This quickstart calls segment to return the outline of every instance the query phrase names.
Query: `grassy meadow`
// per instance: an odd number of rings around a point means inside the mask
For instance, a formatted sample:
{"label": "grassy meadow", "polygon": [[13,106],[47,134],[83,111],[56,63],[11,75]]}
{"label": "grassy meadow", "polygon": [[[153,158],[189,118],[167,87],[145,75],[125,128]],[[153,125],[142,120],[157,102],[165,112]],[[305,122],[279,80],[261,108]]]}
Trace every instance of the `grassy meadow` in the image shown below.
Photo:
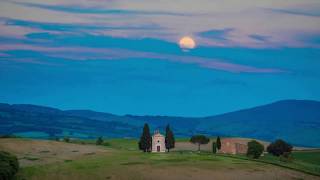
{"label": "grassy meadow", "polygon": [[[40,143],[54,143],[54,146],[61,145],[59,148],[66,148],[73,144],[75,146],[68,149],[73,153],[72,149],[77,148],[80,153],[82,148],[92,147],[97,149],[91,149],[91,154],[86,151],[82,155],[71,157],[58,154],[51,154],[50,149],[44,151],[39,149],[33,155],[34,159],[30,159],[31,163],[21,167],[21,169],[18,174],[18,179],[30,179],[34,180],[53,179],[75,179],[79,180],[86,179],[130,179],[134,180],[147,179],[246,179],[320,179],[320,160],[320,151],[302,151],[293,153],[294,160],[291,162],[281,162],[278,158],[267,155],[256,161],[239,155],[233,156],[220,155],[218,154],[214,155],[208,151],[204,151],[200,153],[189,151],[176,151],[168,153],[144,153],[139,151],[137,145],[137,141],[133,139],[107,139],[102,147],[94,145],[95,141],[91,140],[73,140],[69,143],[44,141]],[[57,162],[42,163],[36,164],[43,158],[56,158],[63,157]],[[22,142],[29,143],[34,140],[24,140],[18,139],[16,143],[23,144]],[[2,146],[0,140],[0,149],[7,150]],[[178,142],[185,142],[185,140],[178,140]],[[27,153],[32,154],[29,149]],[[46,152],[48,155],[41,155]],[[21,154],[20,158],[26,155]],[[290,169],[283,167],[289,167]],[[309,174],[302,172],[308,172]]]}

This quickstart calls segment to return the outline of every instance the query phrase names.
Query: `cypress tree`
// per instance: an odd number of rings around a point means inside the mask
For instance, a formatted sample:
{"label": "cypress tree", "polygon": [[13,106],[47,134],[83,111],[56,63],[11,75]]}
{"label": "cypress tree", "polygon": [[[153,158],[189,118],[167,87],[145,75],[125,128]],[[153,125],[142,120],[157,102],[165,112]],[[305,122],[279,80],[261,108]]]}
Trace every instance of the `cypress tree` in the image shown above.
{"label": "cypress tree", "polygon": [[217,146],[216,142],[212,142],[212,150],[213,154],[216,154],[217,150]]}
{"label": "cypress tree", "polygon": [[217,149],[220,150],[221,148],[221,141],[219,136],[218,136],[216,141]]}
{"label": "cypress tree", "polygon": [[169,125],[167,125],[166,130],[165,141],[165,145],[168,152],[171,151],[169,150],[175,147],[175,140],[173,132],[170,128]]}
{"label": "cypress tree", "polygon": [[152,138],[150,134],[150,130],[148,125],[146,122],[144,125],[142,134],[140,138],[139,145],[139,149],[145,152],[150,152],[152,144]]}

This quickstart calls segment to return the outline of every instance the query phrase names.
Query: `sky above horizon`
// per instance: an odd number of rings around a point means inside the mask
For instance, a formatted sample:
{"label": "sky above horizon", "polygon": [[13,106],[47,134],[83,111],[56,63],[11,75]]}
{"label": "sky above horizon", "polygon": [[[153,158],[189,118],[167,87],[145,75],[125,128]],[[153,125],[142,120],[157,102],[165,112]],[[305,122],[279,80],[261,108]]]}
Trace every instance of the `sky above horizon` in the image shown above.
{"label": "sky above horizon", "polygon": [[[320,100],[320,0],[292,0],[288,1],[268,0],[232,0],[228,1],[206,0],[83,0],[0,0],[0,103],[23,103],[49,106],[65,109],[88,109],[120,114],[192,116],[204,116],[218,114],[269,103],[286,99],[297,99]],[[178,43],[184,35],[194,39],[195,48],[181,49]]]}

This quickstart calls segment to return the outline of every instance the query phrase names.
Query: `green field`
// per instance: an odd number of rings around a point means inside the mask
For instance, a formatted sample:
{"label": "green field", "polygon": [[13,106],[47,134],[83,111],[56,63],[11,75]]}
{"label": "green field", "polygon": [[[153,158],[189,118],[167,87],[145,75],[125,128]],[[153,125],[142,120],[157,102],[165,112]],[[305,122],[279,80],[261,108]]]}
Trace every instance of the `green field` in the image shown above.
{"label": "green field", "polygon": [[313,174],[318,175],[320,176],[320,151],[296,151],[292,153],[292,161],[288,162],[284,162],[279,160],[279,158],[268,154],[266,156],[262,157],[261,156],[261,161],[268,162],[278,165],[298,170],[300,170],[304,172]]}
{"label": "green field", "polygon": [[[137,150],[137,141],[132,139],[108,139],[104,146],[98,147],[106,150],[106,153],[88,155],[73,159],[64,159],[63,161],[41,165],[22,167],[18,175],[18,179],[50,179],[74,179],[78,180],[87,179],[131,179],[133,180],[146,179],[209,179],[216,177],[215,179],[259,179],[263,178],[266,179],[320,179],[320,160],[320,151],[314,151],[310,152],[306,151],[293,153],[294,158],[292,162],[281,162],[278,158],[267,155],[256,161],[239,155],[235,156],[214,154],[207,152],[200,153],[188,151],[182,151],[158,154],[156,153],[144,153]],[[96,142],[92,140],[72,140],[72,143],[60,143],[66,146],[76,143],[82,146],[92,146]],[[162,178],[153,178],[154,175]],[[307,173],[314,174],[309,176]],[[33,161],[40,161],[41,159]]]}
{"label": "green field", "polygon": [[[118,139],[108,140],[108,145],[104,147],[112,152],[105,155],[86,157],[78,160],[66,161],[62,163],[57,163],[48,165],[27,167],[23,168],[19,175],[19,179],[59,179],[64,178],[79,179],[106,179],[116,177],[120,179],[124,179],[128,178],[128,174],[130,174],[130,179],[143,179],[143,169],[162,168],[174,168],[195,167],[209,170],[213,169],[217,170],[218,169],[254,169],[259,170],[256,166],[263,166],[261,163],[235,159],[233,158],[228,158],[221,156],[216,156],[209,153],[183,152],[174,152],[162,154],[150,153],[143,153],[137,150],[137,142],[134,140]],[[141,172],[134,170],[141,168]],[[94,142],[86,141],[90,144]]]}

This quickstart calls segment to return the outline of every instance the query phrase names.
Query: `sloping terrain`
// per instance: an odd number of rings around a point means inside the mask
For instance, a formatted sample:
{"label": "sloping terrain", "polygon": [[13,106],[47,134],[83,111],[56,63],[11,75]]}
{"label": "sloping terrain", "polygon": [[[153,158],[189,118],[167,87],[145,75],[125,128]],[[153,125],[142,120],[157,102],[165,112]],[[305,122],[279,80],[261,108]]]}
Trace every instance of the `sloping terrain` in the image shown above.
{"label": "sloping terrain", "polygon": [[153,129],[164,130],[167,123],[173,128],[174,132],[177,137],[189,137],[194,134],[205,134],[211,136],[226,136],[254,138],[270,141],[280,138],[284,139],[297,146],[320,147],[320,102],[303,100],[285,100],[262,106],[228,113],[220,115],[198,118],[159,116],[139,116],[129,115],[121,116],[108,113],[98,112],[87,110],[72,110],[64,111],[57,109],[47,107],[31,105],[18,105],[0,104],[0,134],[17,134],[21,136],[42,137],[42,138],[67,136],[71,137],[94,138],[98,136],[117,137],[139,137],[141,132],[141,128],[146,121]]}
{"label": "sloping terrain", "polygon": [[156,153],[144,153],[137,150],[137,140],[117,139],[107,140],[111,145],[107,147],[91,145],[84,145],[60,142],[38,140],[16,139],[0,139],[0,150],[5,150],[17,155],[22,166],[18,174],[18,179],[43,180],[65,180],[85,180],[90,179],[137,180],[148,179],[157,180],[168,179],[172,180],[179,179],[201,179],[205,180],[214,179],[221,180],[246,179],[281,179],[285,180],[300,179],[316,180],[320,178],[316,176],[293,170],[260,162],[204,153],[198,153],[190,151],[184,152]]}
{"label": "sloping terrain", "polygon": [[107,150],[95,145],[84,145],[53,141],[41,140],[35,140],[12,138],[0,138],[0,150],[7,151],[13,153],[18,157],[21,168],[22,167],[38,165],[42,165],[51,163],[56,162],[70,161],[84,156],[88,156],[95,155],[108,152]]}

